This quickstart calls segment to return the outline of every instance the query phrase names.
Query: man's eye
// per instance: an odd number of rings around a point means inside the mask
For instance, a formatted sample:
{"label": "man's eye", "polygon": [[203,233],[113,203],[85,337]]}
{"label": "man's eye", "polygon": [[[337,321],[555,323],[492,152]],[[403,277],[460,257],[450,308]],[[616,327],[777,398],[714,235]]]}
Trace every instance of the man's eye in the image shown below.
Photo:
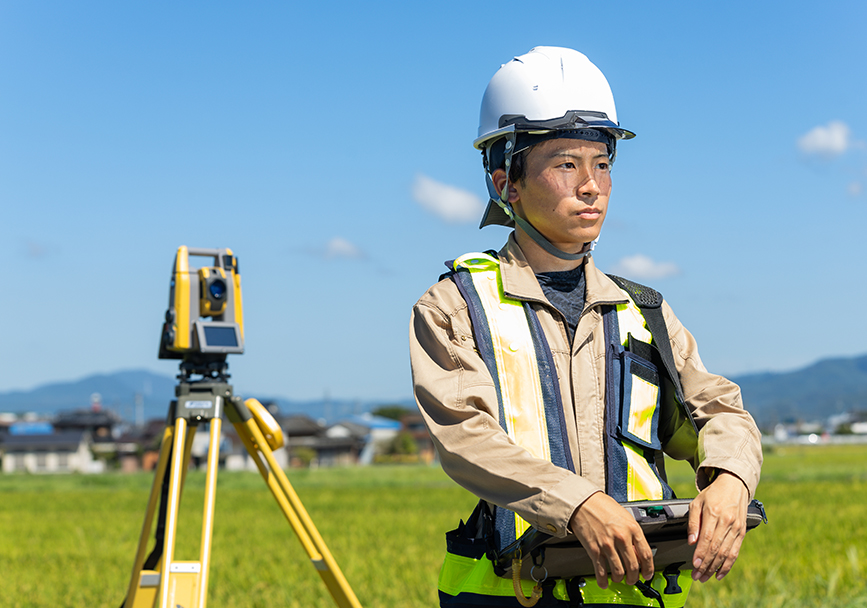
{"label": "man's eye", "polygon": [[600,162],[597,166],[597,168],[604,171],[608,171],[610,168],[610,163],[606,162]]}
{"label": "man's eye", "polygon": [[566,162],[561,165],[562,168],[573,169],[575,168],[575,164],[572,162]]}

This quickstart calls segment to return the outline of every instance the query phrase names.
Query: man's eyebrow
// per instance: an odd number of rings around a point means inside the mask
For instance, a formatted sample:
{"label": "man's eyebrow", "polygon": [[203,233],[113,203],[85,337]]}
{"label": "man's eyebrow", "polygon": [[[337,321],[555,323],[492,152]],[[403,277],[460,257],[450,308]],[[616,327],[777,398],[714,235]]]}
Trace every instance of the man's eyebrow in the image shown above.
{"label": "man's eyebrow", "polygon": [[[583,155],[565,151],[552,151],[546,155],[546,159],[554,159],[560,157],[572,159],[577,159],[579,160],[585,157]],[[594,159],[602,157],[607,158],[609,154],[602,152],[589,157]]]}

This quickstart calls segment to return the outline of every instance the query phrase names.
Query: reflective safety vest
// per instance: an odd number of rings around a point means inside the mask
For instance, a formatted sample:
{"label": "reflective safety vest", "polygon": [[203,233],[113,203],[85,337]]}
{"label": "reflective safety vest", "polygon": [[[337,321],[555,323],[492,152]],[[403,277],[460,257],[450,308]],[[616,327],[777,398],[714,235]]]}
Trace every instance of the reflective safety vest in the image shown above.
{"label": "reflective safety vest", "polygon": [[[566,432],[562,401],[553,357],[535,310],[526,302],[504,296],[499,259],[489,254],[471,253],[454,260],[452,276],[468,306],[477,347],[492,376],[497,391],[500,425],[512,440],[534,456],[575,472]],[[662,447],[657,431],[660,414],[661,379],[652,336],[642,312],[631,294],[620,286],[627,303],[607,306],[602,314],[606,340],[606,493],[619,502],[666,499],[674,496],[661,469]],[[512,581],[497,575],[489,556],[517,540],[530,526],[519,514],[481,502],[468,522],[447,534],[447,555],[438,581],[441,606],[491,605],[493,595],[502,599],[496,605],[518,605]],[[575,605],[592,604],[631,606],[660,606],[659,601],[637,587],[609,581],[609,589],[600,589],[593,577],[545,582],[542,592]],[[676,570],[656,573],[649,586],[662,597],[666,608],[683,607],[692,580],[689,571]],[[520,581],[525,597],[531,594],[535,581]]]}

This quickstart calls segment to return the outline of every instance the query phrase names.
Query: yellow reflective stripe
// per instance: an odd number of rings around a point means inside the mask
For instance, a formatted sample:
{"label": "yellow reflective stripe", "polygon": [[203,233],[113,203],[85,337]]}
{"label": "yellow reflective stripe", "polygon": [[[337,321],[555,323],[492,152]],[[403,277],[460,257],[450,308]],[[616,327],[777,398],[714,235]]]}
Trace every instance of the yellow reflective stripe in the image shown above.
{"label": "yellow reflective stripe", "polygon": [[[586,584],[582,589],[583,601],[587,604],[602,604],[659,607],[657,600],[645,597],[638,589],[625,583],[615,583],[609,579],[608,589],[599,588],[594,578],[586,578]],[[680,571],[677,581],[683,592],[676,594],[664,594],[664,590],[667,585],[662,573],[656,573],[651,581],[651,586],[662,594],[663,600],[666,608],[681,608],[685,606],[688,594],[692,581],[690,571]]]}
{"label": "yellow reflective stripe", "polygon": [[645,320],[640,310],[625,291],[621,290],[628,299],[628,303],[617,305],[617,312],[620,337],[623,345],[626,345],[628,336],[631,333],[635,339],[648,343],[652,343],[652,336],[646,325]]}
{"label": "yellow reflective stripe", "polygon": [[516,513],[515,514],[515,521],[516,539],[521,537],[521,535],[525,532],[531,527],[529,523]]}
{"label": "yellow reflective stripe", "polygon": [[[468,270],[487,317],[496,364],[507,433],[512,440],[536,458],[551,461],[551,456],[544,404],[535,349],[525,311],[520,301],[506,297],[503,290],[498,260],[486,254],[472,253],[459,257],[454,264],[454,268],[464,268]],[[516,513],[515,518],[516,539],[531,526]]]}
{"label": "yellow reflective stripe", "polygon": [[[492,596],[514,596],[513,584],[511,579],[499,578],[494,572],[492,563],[485,557],[478,559],[447,553],[440,573],[438,585],[439,590],[450,595],[455,596],[461,593],[471,593]],[[535,582],[522,580],[521,585],[526,597],[531,595]]]}
{"label": "yellow reflective stripe", "polygon": [[[622,442],[627,458],[627,501],[648,500],[661,500],[663,496],[662,484],[639,448],[627,442]],[[627,426],[629,432],[650,443],[652,435],[652,422],[656,407],[659,388],[633,374],[631,380],[630,408]],[[628,299],[628,303],[617,306],[618,323],[622,342],[626,346],[629,333],[636,339],[648,343],[652,343],[652,336],[646,325],[645,320],[640,310],[625,291],[621,290]]]}
{"label": "yellow reflective stripe", "polygon": [[628,502],[644,500],[662,500],[664,495],[661,483],[642,453],[640,449],[627,442],[622,443],[627,459],[627,498]]}
{"label": "yellow reflective stripe", "polygon": [[509,436],[519,445],[531,453],[534,457],[550,461],[550,452],[545,413],[535,349],[524,309],[520,301],[508,298],[504,295],[499,270],[499,262],[483,254],[469,254],[456,260],[455,265],[468,269],[487,316],[494,351],[504,410],[506,416],[505,425]]}
{"label": "yellow reflective stripe", "polygon": [[[515,597],[511,579],[498,577],[494,572],[492,563],[485,557],[477,559],[447,553],[441,569],[437,588],[442,592],[452,596],[467,593],[489,596]],[[594,577],[587,577],[581,592],[585,603],[658,607],[657,601],[645,597],[637,588],[623,583],[615,583],[609,580],[608,589],[600,589]],[[685,604],[692,580],[689,571],[681,571],[678,577],[678,584],[683,591],[678,594],[663,594],[666,608],[682,608]],[[564,581],[560,578],[553,589],[554,598],[565,601],[569,600]],[[656,573],[650,585],[662,594],[667,584],[661,573]],[[530,596],[535,582],[522,579],[521,584],[525,597]]]}
{"label": "yellow reflective stripe", "polygon": [[[652,423],[657,401],[659,390],[657,386],[633,374],[631,381],[631,388],[630,403],[633,404],[630,408],[629,418],[627,426],[629,432],[648,443],[651,443],[652,435]],[[642,404],[637,409],[634,404]]]}

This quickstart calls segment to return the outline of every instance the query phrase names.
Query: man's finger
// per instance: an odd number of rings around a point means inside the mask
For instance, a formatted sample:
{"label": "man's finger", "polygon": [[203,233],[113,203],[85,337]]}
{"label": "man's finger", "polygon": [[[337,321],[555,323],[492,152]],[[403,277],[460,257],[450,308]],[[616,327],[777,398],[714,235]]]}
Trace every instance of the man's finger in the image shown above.
{"label": "man's finger", "polygon": [[610,574],[611,578],[614,582],[619,583],[623,580],[625,573],[624,565],[616,548],[617,547],[612,546],[606,549],[605,554],[610,567]]}
{"label": "man's finger", "polygon": [[697,580],[707,572],[713,561],[713,555],[711,548],[716,533],[717,521],[713,518],[708,517],[707,514],[703,514],[702,523],[697,542],[693,558],[693,579]]}
{"label": "man's finger", "polygon": [[688,529],[688,545],[694,545],[697,541],[701,523],[701,504],[698,498],[692,501],[689,508]]}
{"label": "man's finger", "polygon": [[608,585],[608,578],[606,564],[602,561],[596,561],[595,564],[596,575],[597,585],[602,589],[607,589]]}
{"label": "man's finger", "polygon": [[646,581],[648,581],[654,576],[654,569],[653,552],[643,535],[638,543],[636,541],[634,548],[636,554],[639,560],[639,565],[642,578]]}
{"label": "man's finger", "polygon": [[638,557],[636,554],[632,539],[625,541],[619,542],[617,548],[620,556],[621,562],[624,567],[624,577],[620,580],[625,580],[628,585],[633,585],[638,581],[640,564]]}
{"label": "man's finger", "polygon": [[744,537],[740,534],[734,541],[726,559],[721,568],[717,572],[716,576],[717,580],[720,580],[726,576],[731,570],[739,555],[739,551]]}

